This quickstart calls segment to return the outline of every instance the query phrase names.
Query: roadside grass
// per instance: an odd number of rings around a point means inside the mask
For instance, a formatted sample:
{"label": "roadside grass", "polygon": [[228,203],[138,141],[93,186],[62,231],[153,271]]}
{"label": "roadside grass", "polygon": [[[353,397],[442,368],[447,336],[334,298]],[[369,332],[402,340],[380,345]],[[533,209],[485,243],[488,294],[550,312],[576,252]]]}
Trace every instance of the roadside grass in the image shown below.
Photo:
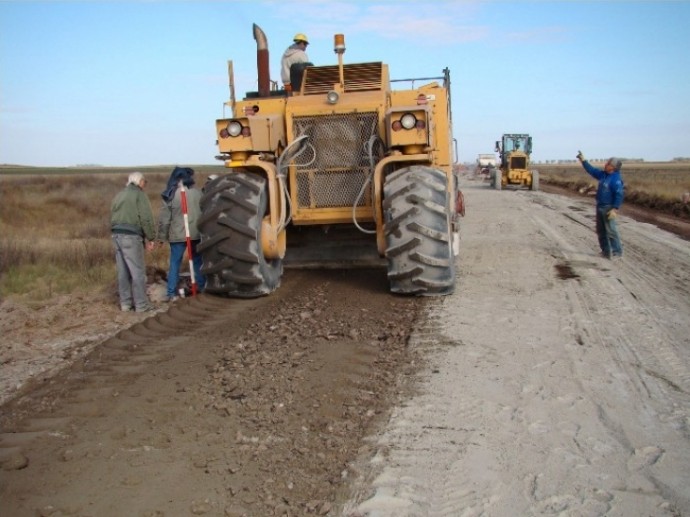
{"label": "roadside grass", "polygon": [[[126,168],[41,168],[0,166],[0,300],[9,296],[15,296],[34,301],[48,300],[54,295],[76,293],[99,293],[115,290],[115,259],[110,236],[110,204],[114,196],[125,186],[128,174],[134,170],[143,171],[149,183],[146,190],[156,219],[162,202],[160,195],[174,166]],[[666,163],[624,163],[623,175],[626,186],[626,203],[634,203],[690,219],[690,206],[680,200],[684,192],[690,192],[690,164]],[[591,178],[576,164],[538,165],[541,181],[583,192],[596,188],[596,181]],[[169,248],[165,245],[147,254],[147,265],[167,271]],[[222,172],[222,166],[192,166],[196,172],[198,186],[202,186],[209,174]]]}
{"label": "roadside grass", "polygon": [[[137,169],[144,173],[148,181],[146,190],[156,219],[162,202],[160,194],[164,188],[171,171],[171,167],[119,169],[52,169],[0,167],[0,290],[0,300],[9,297],[20,297],[28,301],[43,301],[57,295],[75,293],[100,293],[114,291],[116,284],[115,259],[110,233],[110,205],[113,198],[125,185],[130,172]],[[169,247],[163,246],[147,253],[147,265],[167,271]],[[199,187],[203,184],[209,174],[219,172],[223,167],[194,167]]]}
{"label": "roadside grass", "polygon": [[57,264],[43,262],[35,264],[28,264],[15,268],[10,268],[3,276],[3,296],[17,295],[32,301],[37,301],[49,299],[56,295],[86,292],[103,292],[112,281],[114,269],[105,264],[101,264],[94,268],[89,269],[85,274],[70,268],[64,268]]}
{"label": "roadside grass", "polygon": [[0,270],[2,277],[2,294],[19,294],[34,293],[40,297],[67,293],[77,290],[88,290],[92,286],[103,286],[111,280],[114,269],[111,263],[114,259],[109,239],[99,238],[76,239],[72,238],[61,239],[42,237],[30,239],[14,237],[3,239],[0,249]]}
{"label": "roadside grass", "polygon": [[[625,202],[656,210],[679,217],[690,219],[690,203],[682,201],[684,194],[690,192],[690,163],[678,162],[662,162],[656,163],[636,162],[624,163],[621,171],[625,185]],[[541,182],[554,185],[583,193],[590,193],[596,190],[597,181],[586,173],[578,162],[571,164],[540,164],[533,167],[539,171]],[[598,167],[603,167],[603,163],[592,163]]]}

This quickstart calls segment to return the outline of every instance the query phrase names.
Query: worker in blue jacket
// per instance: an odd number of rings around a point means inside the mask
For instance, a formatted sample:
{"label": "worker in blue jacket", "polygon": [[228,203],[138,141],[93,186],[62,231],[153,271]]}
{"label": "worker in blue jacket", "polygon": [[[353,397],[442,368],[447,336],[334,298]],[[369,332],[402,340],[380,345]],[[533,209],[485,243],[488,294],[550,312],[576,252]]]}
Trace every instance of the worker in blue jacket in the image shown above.
{"label": "worker in blue jacket", "polygon": [[622,164],[621,160],[613,157],[606,162],[603,170],[593,166],[586,160],[581,151],[579,151],[577,157],[586,171],[599,182],[596,197],[596,229],[602,256],[609,259],[622,256],[622,246],[616,219],[624,198],[624,184],[620,172]]}

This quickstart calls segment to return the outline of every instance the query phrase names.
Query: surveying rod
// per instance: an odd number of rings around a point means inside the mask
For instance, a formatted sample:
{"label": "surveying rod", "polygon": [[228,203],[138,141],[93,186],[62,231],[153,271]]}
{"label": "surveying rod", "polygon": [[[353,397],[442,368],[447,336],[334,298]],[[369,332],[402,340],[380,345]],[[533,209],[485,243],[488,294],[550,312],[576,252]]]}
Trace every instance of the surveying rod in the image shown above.
{"label": "surveying rod", "polygon": [[180,181],[181,206],[182,208],[186,240],[186,246],[188,257],[191,278],[192,292],[192,296],[196,296],[197,292],[197,286],[193,264],[192,244],[190,236],[188,212],[187,202],[186,189],[182,181]]}

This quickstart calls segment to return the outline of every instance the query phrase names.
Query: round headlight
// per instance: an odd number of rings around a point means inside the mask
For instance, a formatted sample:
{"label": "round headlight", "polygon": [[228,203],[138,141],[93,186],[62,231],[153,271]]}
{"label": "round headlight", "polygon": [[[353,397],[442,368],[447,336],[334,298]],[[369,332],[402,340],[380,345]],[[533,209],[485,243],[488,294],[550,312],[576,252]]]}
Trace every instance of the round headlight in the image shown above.
{"label": "round headlight", "polygon": [[327,102],[330,104],[335,104],[338,102],[339,98],[339,94],[335,91],[332,90],[327,93]]}
{"label": "round headlight", "polygon": [[237,121],[230,121],[227,127],[228,132],[231,137],[235,137],[241,134],[242,130],[242,125]]}
{"label": "round headlight", "polygon": [[400,120],[403,127],[404,128],[408,130],[414,128],[416,124],[416,118],[413,114],[409,113],[407,113],[402,116]]}

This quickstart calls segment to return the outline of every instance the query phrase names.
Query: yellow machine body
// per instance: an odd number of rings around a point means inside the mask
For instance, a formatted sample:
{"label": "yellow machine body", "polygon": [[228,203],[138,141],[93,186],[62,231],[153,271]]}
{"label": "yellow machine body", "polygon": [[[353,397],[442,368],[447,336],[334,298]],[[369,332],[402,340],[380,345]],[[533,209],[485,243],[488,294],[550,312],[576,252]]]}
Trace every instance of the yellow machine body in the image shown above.
{"label": "yellow machine body", "polygon": [[530,169],[530,157],[532,150],[532,138],[527,134],[503,134],[501,141],[497,141],[495,151],[499,153],[500,157],[500,167],[495,173],[501,176],[495,178],[495,187],[501,189],[509,186],[530,188],[532,190],[538,190],[538,172]]}
{"label": "yellow machine body", "polygon": [[[261,250],[265,260],[285,260],[288,266],[300,261],[301,239],[308,234],[319,250],[316,260],[327,258],[337,264],[354,264],[360,258],[356,249],[379,260],[386,258],[384,187],[388,176],[401,169],[417,166],[430,168],[435,176],[443,175],[447,199],[455,200],[458,185],[453,174],[454,148],[452,130],[449,70],[437,77],[391,81],[387,64],[378,61],[343,64],[344,36],[336,35],[335,51],[339,63],[320,66],[306,63],[288,89],[280,89],[269,79],[267,41],[262,31],[255,24],[254,33],[257,41],[258,91],[246,93],[242,100],[236,100],[232,63],[229,67],[231,99],[224,104],[232,109],[231,116],[216,120],[217,159],[222,160],[229,174],[260,175],[267,191],[267,206],[261,226]],[[353,246],[354,234],[358,234],[364,246]],[[451,215],[453,230],[457,228]],[[331,256],[324,257],[327,248]]]}

